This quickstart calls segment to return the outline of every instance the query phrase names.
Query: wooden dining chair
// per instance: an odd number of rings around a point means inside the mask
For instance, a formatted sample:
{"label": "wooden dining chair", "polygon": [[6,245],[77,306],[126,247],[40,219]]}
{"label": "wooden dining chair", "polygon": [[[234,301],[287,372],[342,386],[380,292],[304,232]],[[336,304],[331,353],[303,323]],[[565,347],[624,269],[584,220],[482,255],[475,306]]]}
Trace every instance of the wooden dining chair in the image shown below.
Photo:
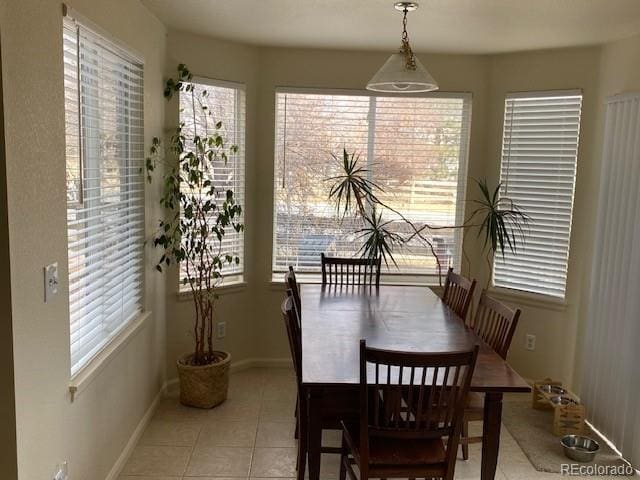
{"label": "wooden dining chair", "polygon": [[[305,475],[306,461],[308,450],[308,428],[307,403],[308,397],[307,392],[302,383],[302,349],[300,320],[297,316],[293,296],[289,291],[288,296],[284,299],[281,308],[285,324],[294,367],[297,387],[297,404],[296,415],[297,419],[296,434],[298,441],[297,466],[297,480],[303,480]],[[340,398],[339,402],[329,395],[321,406],[323,413],[321,424],[322,429],[336,430],[341,428],[341,420],[346,419],[353,419],[357,418],[358,407],[357,392],[351,396],[347,395]],[[338,447],[321,447],[321,453],[341,454],[342,450]]]}
{"label": "wooden dining chair", "polygon": [[379,287],[380,283],[381,263],[380,257],[375,261],[364,258],[354,258],[328,257],[321,253],[322,281],[322,285],[366,285]]}
{"label": "wooden dining chair", "polygon": [[466,322],[467,313],[472,300],[476,284],[476,280],[470,280],[461,275],[454,273],[453,268],[449,268],[445,282],[444,291],[442,299],[444,303],[458,315],[462,320]]}
{"label": "wooden dining chair", "polygon": [[301,316],[301,299],[299,289],[295,272],[292,266],[288,266],[288,271],[285,275],[285,284],[286,288],[290,291],[293,297],[297,311],[298,315]]}
{"label": "wooden dining chair", "polygon": [[360,422],[354,425],[343,421],[342,455],[339,480],[345,480],[347,472],[351,480],[358,480],[353,465],[357,464],[361,480],[371,478],[438,478],[449,480],[453,479],[457,448],[460,437],[465,402],[478,353],[478,346],[465,352],[432,353],[401,352],[368,348],[364,339],[360,341]]}
{"label": "wooden dining chair", "polygon": [[[513,310],[502,303],[487,295],[486,291],[482,291],[478,308],[471,327],[480,338],[505,360],[515,332],[521,312],[520,309]],[[484,416],[484,395],[477,392],[469,392],[464,414],[463,428],[461,441],[463,457],[466,461],[469,457],[469,443],[481,443],[483,437],[469,437],[469,421],[482,421]]]}

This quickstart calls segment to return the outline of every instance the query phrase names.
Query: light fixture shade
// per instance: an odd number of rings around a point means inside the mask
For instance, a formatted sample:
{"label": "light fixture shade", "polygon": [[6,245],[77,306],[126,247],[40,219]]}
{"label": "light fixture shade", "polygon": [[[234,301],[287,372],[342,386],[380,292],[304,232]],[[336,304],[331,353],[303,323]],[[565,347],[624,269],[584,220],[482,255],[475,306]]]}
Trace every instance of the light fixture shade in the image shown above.
{"label": "light fixture shade", "polygon": [[391,55],[389,58],[368,83],[366,88],[373,91],[382,92],[408,93],[433,91],[439,88],[437,84],[433,78],[417,58],[414,56],[416,69],[414,70],[407,68],[407,63],[405,54],[399,52]]}

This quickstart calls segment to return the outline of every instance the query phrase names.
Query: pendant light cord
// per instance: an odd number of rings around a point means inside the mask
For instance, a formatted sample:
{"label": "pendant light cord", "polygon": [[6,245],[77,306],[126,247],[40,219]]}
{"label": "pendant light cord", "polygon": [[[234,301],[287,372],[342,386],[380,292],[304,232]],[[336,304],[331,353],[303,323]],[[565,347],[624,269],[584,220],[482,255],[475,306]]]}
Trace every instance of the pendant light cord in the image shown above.
{"label": "pendant light cord", "polygon": [[407,28],[407,18],[408,10],[406,6],[403,10],[403,25],[401,53],[404,54],[406,63],[404,67],[408,70],[416,71],[416,67],[415,58],[409,43]]}

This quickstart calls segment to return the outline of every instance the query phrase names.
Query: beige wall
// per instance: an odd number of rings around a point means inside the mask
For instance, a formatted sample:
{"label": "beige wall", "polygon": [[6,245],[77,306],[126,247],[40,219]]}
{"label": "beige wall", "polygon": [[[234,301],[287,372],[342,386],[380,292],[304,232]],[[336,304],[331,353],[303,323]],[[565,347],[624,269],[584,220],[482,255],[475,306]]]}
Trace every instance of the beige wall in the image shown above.
{"label": "beige wall", "polygon": [[0,64],[0,263],[3,267],[0,271],[0,323],[0,426],[0,446],[0,465],[2,466],[3,474],[8,480],[17,478],[16,429],[13,360],[13,345],[11,303],[11,284],[9,264],[10,256],[8,232],[6,166],[3,105],[2,96],[2,69]]}
{"label": "beige wall", "polygon": [[[69,460],[70,479],[100,479],[105,478],[140,420],[161,388],[164,374],[164,305],[163,282],[148,269],[145,290],[146,308],[152,311],[152,318],[71,404],[68,386],[70,380],[68,286],[62,281],[58,296],[50,303],[43,303],[43,265],[58,261],[61,279],[67,278],[66,206],[61,2],[46,0],[10,0],[3,3],[0,11],[6,152],[6,165],[13,327],[18,468],[20,480],[51,479],[57,462]],[[99,2],[88,0],[71,0],[71,6],[104,29],[142,54],[145,60],[145,138],[161,134],[163,125],[162,80],[165,57],[165,28],[138,1],[122,0]],[[147,219],[157,216],[153,202],[148,202]],[[148,231],[155,225],[147,221]],[[148,201],[155,195],[149,190]]]}
{"label": "beige wall", "polygon": [[[592,232],[591,217],[595,207],[593,191],[589,186],[596,175],[597,157],[595,143],[598,109],[598,77],[600,54],[600,47],[591,47],[501,55],[492,57],[491,98],[490,114],[487,119],[488,133],[487,175],[497,180],[499,175],[503,120],[504,99],[507,92],[573,89],[583,89],[583,106],[577,166],[577,172],[566,296],[566,306],[558,306],[541,302],[523,302],[515,297],[505,297],[507,301],[522,308],[523,312],[510,352],[509,360],[519,373],[529,379],[552,377],[573,384],[574,354],[582,280],[589,272],[590,266],[584,259],[589,247]],[[536,334],[536,351],[527,351],[524,347],[525,334]]]}
{"label": "beige wall", "polygon": [[[589,47],[486,56],[444,55],[420,55],[444,91],[469,91],[473,93],[473,118],[469,159],[469,176],[497,182],[499,174],[504,96],[509,91],[583,89],[584,99],[578,165],[573,229],[568,277],[566,306],[528,301],[512,296],[504,296],[505,301],[523,308],[522,320],[513,344],[509,360],[523,376],[532,379],[551,375],[573,385],[576,334],[580,323],[579,309],[583,279],[588,276],[590,265],[582,260],[589,253],[592,228],[591,219],[596,200],[592,187],[599,170],[597,140],[601,47]],[[255,139],[255,151],[248,152],[247,173],[247,254],[251,259],[247,264],[248,287],[233,294],[223,294],[219,319],[227,321],[228,339],[219,346],[230,349],[236,360],[251,358],[287,358],[288,352],[279,312],[283,291],[281,284],[271,284],[271,268],[273,189],[274,89],[279,86],[286,86],[361,89],[389,53],[248,47],[170,31],[168,43],[169,68],[180,62],[187,63],[194,73],[217,78],[246,82],[253,95],[247,103],[250,134],[246,140]],[[189,350],[190,303],[177,301],[175,295],[168,297],[169,335],[168,363],[171,368],[178,354]],[[485,262],[472,262],[471,273],[480,279],[487,278]],[[537,336],[537,346],[533,353],[524,349],[524,337],[528,332]],[[473,233],[467,235],[465,244],[472,257],[479,247]],[[468,196],[474,195],[473,183],[468,182]],[[257,68],[248,67],[257,60]],[[174,108],[167,119],[176,115]]]}

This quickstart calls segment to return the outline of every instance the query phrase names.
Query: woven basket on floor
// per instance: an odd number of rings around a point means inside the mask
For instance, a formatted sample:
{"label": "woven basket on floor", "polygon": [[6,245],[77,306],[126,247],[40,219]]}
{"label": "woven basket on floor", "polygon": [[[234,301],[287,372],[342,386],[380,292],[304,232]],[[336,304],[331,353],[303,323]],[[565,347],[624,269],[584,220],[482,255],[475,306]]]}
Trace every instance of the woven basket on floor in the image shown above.
{"label": "woven basket on floor", "polygon": [[189,354],[185,355],[178,360],[177,364],[180,386],[180,402],[185,405],[200,408],[212,408],[220,404],[226,400],[227,396],[229,381],[229,371],[231,355],[226,352],[216,352],[224,356],[223,360],[209,365],[197,366],[189,365],[189,361],[193,354]]}

